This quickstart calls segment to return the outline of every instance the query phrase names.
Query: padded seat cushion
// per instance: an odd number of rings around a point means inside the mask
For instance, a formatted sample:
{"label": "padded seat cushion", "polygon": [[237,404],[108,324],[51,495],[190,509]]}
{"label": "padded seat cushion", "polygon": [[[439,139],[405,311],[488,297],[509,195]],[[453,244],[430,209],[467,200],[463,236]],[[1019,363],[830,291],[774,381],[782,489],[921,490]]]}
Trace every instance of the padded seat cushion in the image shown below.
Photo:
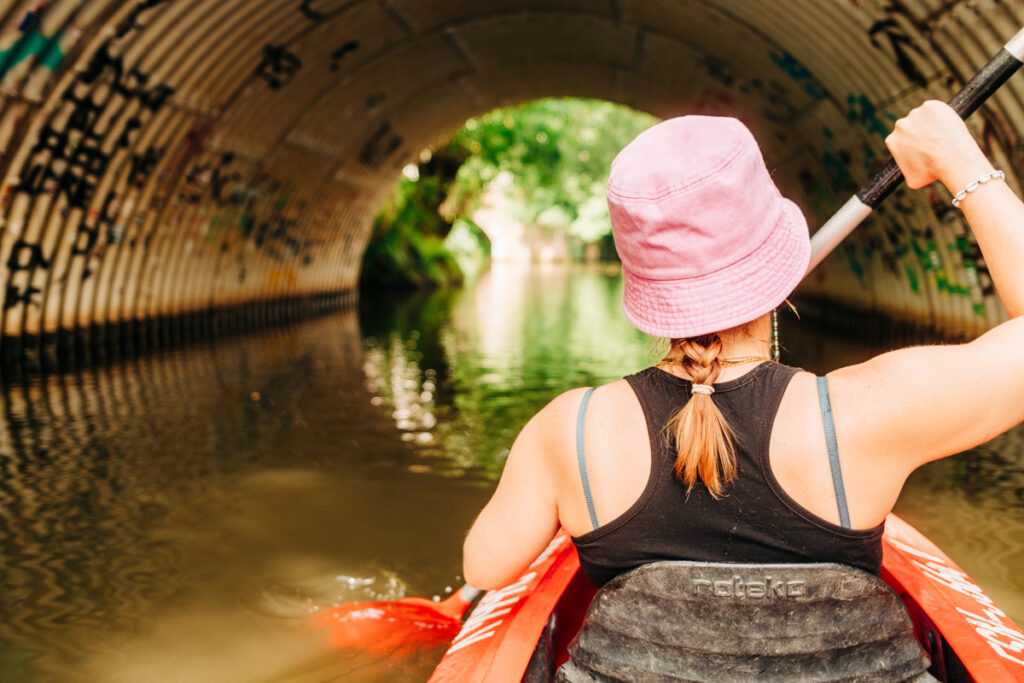
{"label": "padded seat cushion", "polygon": [[659,562],[643,566],[613,579],[596,595],[589,608],[581,632],[570,647],[570,661],[561,667],[555,680],[568,682],[601,681],[934,681],[926,672],[930,663],[913,634],[911,620],[899,597],[878,577],[859,569],[836,564],[781,564],[771,565],[680,562]]}

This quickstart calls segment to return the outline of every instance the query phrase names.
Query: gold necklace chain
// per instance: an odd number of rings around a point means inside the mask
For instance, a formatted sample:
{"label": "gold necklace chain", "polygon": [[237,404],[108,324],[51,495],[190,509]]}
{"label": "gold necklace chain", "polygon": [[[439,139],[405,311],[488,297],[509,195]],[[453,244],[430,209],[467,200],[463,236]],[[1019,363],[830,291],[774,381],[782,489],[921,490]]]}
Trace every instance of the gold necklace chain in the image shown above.
{"label": "gold necklace chain", "polygon": [[[739,358],[727,359],[719,359],[719,362],[722,367],[729,367],[742,365],[751,363],[766,362],[772,360],[766,356],[748,356]],[[684,360],[676,358],[665,358],[658,362],[657,365],[664,365],[684,367]]]}

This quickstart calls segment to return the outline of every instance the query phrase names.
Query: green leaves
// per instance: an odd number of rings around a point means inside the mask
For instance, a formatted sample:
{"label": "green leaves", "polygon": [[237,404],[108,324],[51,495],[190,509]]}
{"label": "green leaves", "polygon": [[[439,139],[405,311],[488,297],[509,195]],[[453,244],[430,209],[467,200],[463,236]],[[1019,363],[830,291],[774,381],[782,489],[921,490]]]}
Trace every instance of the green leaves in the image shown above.
{"label": "green leaves", "polygon": [[511,174],[512,181],[505,192],[518,206],[519,219],[527,225],[539,228],[566,227],[570,234],[584,242],[596,241],[610,231],[604,200],[604,189],[611,161],[621,148],[640,132],[656,122],[655,118],[609,102],[575,99],[545,99],[510,108],[498,109],[471,120],[452,138],[452,144],[462,147],[471,155],[457,174],[453,189],[461,214],[470,215],[493,179],[503,172]]}

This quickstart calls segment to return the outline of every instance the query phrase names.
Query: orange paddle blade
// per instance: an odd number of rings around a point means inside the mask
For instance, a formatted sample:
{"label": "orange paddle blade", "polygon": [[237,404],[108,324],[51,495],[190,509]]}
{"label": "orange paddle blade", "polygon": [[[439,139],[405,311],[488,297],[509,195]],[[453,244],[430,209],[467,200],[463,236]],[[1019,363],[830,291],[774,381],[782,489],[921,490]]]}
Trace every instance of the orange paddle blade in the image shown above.
{"label": "orange paddle blade", "polygon": [[419,598],[406,598],[395,601],[364,602],[341,605],[316,615],[315,627],[328,629],[331,644],[340,649],[360,648],[372,652],[383,654],[405,649],[437,646],[451,641],[461,628],[461,618],[471,602],[462,595],[462,590],[441,602]]}

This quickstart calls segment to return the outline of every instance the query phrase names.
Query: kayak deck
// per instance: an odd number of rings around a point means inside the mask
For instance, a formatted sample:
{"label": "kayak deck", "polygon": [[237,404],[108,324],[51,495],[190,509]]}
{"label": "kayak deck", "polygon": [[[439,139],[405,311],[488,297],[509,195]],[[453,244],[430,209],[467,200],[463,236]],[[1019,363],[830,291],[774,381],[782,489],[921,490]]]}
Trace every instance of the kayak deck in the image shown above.
{"label": "kayak deck", "polygon": [[[562,530],[516,582],[485,595],[468,618],[429,680],[479,682],[541,680],[567,659],[567,648],[581,627],[584,614],[597,590],[581,571],[576,551],[567,534]],[[913,621],[915,635],[932,661],[931,673],[940,681],[1024,681],[1024,634],[958,566],[915,529],[895,515],[888,516],[883,539],[882,578],[904,602]]]}

